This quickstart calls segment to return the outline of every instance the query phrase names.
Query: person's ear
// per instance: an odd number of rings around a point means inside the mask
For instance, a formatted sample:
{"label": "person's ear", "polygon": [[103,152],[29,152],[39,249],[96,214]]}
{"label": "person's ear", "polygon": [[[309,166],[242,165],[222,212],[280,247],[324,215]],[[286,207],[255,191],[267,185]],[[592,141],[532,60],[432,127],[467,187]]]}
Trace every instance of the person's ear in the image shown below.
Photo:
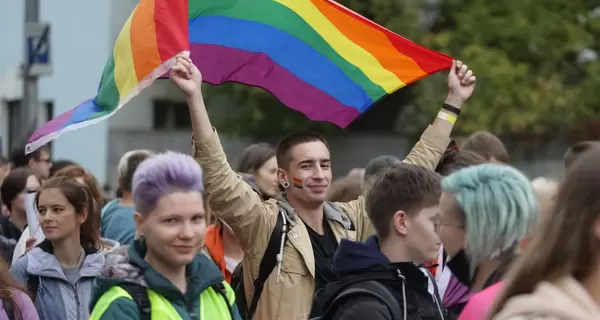
{"label": "person's ear", "polygon": [[35,159],[31,158],[30,158],[28,162],[28,167],[30,168],[34,168],[36,164],[36,163]]}
{"label": "person's ear", "polygon": [[290,183],[289,181],[290,179],[288,174],[287,171],[284,170],[280,168],[278,168],[277,171],[277,178],[280,186],[284,189],[290,188],[289,187]]}
{"label": "person's ear", "polygon": [[144,226],[147,218],[145,216],[138,212],[135,212],[134,215],[134,219],[136,226],[136,238],[145,236],[144,235]]}
{"label": "person's ear", "polygon": [[408,231],[408,216],[404,211],[400,210],[393,215],[392,220],[392,224],[394,231],[402,235],[407,235]]}
{"label": "person's ear", "polygon": [[76,215],[78,223],[81,224],[85,223],[89,215],[88,211],[85,207],[81,212],[80,214]]}

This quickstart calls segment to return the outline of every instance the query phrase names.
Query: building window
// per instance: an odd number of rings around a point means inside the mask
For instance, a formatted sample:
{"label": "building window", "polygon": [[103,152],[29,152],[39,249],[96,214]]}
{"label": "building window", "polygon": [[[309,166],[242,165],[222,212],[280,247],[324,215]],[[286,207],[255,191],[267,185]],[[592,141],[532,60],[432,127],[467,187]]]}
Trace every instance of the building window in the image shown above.
{"label": "building window", "polygon": [[44,115],[45,117],[44,119],[40,119],[42,120],[41,123],[42,124],[49,121],[54,118],[53,117],[54,109],[53,102],[46,102],[45,104],[44,102],[45,111]]}
{"label": "building window", "polygon": [[21,104],[21,100],[12,100],[7,102],[8,112],[8,138],[6,143],[8,147],[7,148],[9,155],[12,150],[18,146],[18,142],[14,140],[19,138],[15,136],[18,135],[20,131],[20,125],[19,109]]}
{"label": "building window", "polygon": [[153,103],[153,130],[187,130],[191,129],[191,120],[189,114],[188,108],[185,102],[169,100],[155,100]]}

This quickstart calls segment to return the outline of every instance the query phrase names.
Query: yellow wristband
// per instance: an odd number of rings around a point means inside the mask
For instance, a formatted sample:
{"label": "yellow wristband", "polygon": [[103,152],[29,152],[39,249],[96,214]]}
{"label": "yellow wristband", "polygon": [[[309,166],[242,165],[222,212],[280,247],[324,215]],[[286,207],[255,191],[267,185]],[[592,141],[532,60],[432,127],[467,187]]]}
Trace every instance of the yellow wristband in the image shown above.
{"label": "yellow wristband", "polygon": [[456,123],[457,119],[455,116],[449,114],[442,111],[440,111],[437,116],[439,119],[447,121],[454,125]]}

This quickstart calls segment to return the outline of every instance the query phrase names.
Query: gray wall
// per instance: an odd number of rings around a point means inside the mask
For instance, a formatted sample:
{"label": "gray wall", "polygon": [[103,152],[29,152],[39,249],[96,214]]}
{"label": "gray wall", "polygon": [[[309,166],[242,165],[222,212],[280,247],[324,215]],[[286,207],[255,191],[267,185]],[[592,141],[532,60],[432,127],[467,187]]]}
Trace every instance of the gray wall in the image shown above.
{"label": "gray wall", "polygon": [[[378,155],[387,154],[395,155],[402,158],[409,152],[414,142],[394,135],[352,135],[328,138],[334,163],[333,168],[334,176],[343,176],[351,169],[357,167],[363,167],[369,160]],[[190,132],[163,132],[125,131],[111,130],[109,135],[108,176],[107,180],[113,187],[116,183],[117,167],[120,157],[126,152],[133,149],[148,149],[156,151],[172,150],[187,153],[191,152]],[[507,140],[506,145],[511,150],[512,164],[533,179],[539,176],[558,177],[562,176],[562,156],[568,146],[560,143],[546,144],[539,144],[528,142],[513,143]],[[241,140],[230,140],[222,138],[222,143],[230,163],[235,164],[240,156],[243,150],[250,142]]]}

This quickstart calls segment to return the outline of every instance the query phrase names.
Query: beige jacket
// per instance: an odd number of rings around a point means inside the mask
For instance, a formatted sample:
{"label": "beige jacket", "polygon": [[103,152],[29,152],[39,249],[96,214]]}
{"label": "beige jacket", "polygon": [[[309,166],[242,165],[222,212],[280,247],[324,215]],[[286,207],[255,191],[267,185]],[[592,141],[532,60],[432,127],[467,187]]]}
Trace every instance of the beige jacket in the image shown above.
{"label": "beige jacket", "polygon": [[497,320],[585,320],[600,319],[600,306],[592,298],[580,282],[571,277],[566,277],[555,283],[544,282],[538,285],[533,293],[521,295],[509,299],[503,310],[492,319]]}
{"label": "beige jacket", "polygon": [[[214,214],[230,226],[234,232],[244,252],[243,267],[247,301],[250,301],[253,290],[253,281],[257,276],[260,262],[279,213],[277,200],[270,200],[263,202],[260,196],[232,170],[228,163],[216,132],[211,137],[203,141],[194,141],[194,155],[204,172],[205,191],[209,197],[209,205]],[[312,247],[306,226],[291,209],[288,218],[290,226],[289,239],[283,250],[282,268],[278,283],[276,280],[277,272],[273,272],[266,283],[255,316],[256,320],[297,319],[306,320],[310,315],[314,290],[315,264]],[[338,241],[343,238],[365,240],[372,232],[371,225],[364,212],[364,197],[348,203],[337,203],[333,205],[326,203],[324,213]],[[404,161],[423,166],[434,170],[449,142],[449,138],[440,133],[430,126],[424,133]]]}

